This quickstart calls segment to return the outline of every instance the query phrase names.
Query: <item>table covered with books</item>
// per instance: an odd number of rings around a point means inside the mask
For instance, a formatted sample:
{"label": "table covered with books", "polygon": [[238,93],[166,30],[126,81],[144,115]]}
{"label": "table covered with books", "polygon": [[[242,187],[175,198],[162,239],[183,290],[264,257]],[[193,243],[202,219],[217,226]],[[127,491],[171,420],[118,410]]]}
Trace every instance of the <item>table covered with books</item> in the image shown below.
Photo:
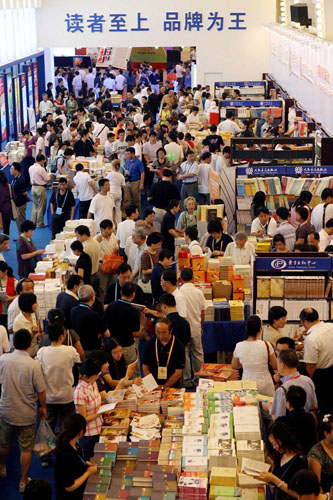
{"label": "table covered with books", "polygon": [[205,368],[215,374],[212,378],[200,378],[196,392],[185,392],[185,389],[145,390],[145,377],[142,386],[133,386],[125,390],[109,391],[107,399],[108,405],[116,404],[115,408],[105,412],[99,442],[95,445],[94,456],[91,460],[98,468],[97,474],[90,476],[86,484],[84,499],[145,498],[149,500],[174,500],[179,499],[214,500],[218,497],[233,500],[237,497],[244,500],[264,500],[264,483],[253,477],[259,471],[268,471],[269,465],[265,463],[259,409],[260,396],[257,392],[255,381],[230,381],[231,365],[211,365]]}
{"label": "table covered with books", "polygon": [[206,321],[203,325],[202,343],[204,352],[206,354],[214,353],[220,351],[233,351],[237,343],[246,339],[245,325],[245,321]]}

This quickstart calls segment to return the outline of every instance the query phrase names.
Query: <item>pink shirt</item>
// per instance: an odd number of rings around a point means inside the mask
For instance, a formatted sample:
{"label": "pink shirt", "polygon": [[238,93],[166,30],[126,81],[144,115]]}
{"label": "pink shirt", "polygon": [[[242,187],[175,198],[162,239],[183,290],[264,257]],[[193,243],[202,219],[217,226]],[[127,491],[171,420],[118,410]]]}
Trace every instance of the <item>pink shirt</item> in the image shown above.
{"label": "pink shirt", "polygon": [[32,185],[45,185],[49,182],[50,178],[44,167],[37,163],[36,163],[30,167],[29,170],[30,181]]}
{"label": "pink shirt", "polygon": [[[87,417],[96,413],[101,405],[101,397],[96,382],[90,384],[82,380],[80,380],[75,390],[74,395],[74,402],[76,407],[79,405],[84,405],[86,408],[86,415]],[[85,436],[94,436],[100,434],[103,420],[102,415],[93,420],[88,423],[87,424]]]}

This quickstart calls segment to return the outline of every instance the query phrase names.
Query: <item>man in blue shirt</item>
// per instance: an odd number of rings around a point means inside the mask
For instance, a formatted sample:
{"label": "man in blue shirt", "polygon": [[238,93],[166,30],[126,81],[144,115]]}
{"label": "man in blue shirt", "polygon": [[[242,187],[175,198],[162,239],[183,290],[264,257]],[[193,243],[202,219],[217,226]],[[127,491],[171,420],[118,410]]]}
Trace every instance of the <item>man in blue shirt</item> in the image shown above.
{"label": "man in blue shirt", "polygon": [[135,156],[135,150],[132,146],[126,149],[126,161],[125,165],[126,173],[125,177],[126,183],[124,190],[124,208],[132,202],[138,207],[140,207],[141,197],[141,192],[144,188],[144,176],[145,176],[143,163]]}

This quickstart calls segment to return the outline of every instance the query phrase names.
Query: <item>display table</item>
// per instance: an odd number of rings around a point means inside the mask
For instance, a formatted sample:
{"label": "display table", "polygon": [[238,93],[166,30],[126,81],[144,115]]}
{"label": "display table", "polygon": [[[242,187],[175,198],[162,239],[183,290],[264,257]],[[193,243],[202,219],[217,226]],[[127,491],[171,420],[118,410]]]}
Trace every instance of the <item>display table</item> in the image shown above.
{"label": "display table", "polygon": [[[52,217],[50,199],[48,202],[46,214],[47,216],[47,224],[50,230],[52,230]],[[75,199],[74,220],[75,219],[79,219],[79,199]]]}
{"label": "display table", "polygon": [[202,344],[204,353],[207,354],[214,353],[220,351],[233,351],[237,343],[246,339],[245,321],[228,321],[216,322],[210,321],[208,322],[204,322],[203,327]]}

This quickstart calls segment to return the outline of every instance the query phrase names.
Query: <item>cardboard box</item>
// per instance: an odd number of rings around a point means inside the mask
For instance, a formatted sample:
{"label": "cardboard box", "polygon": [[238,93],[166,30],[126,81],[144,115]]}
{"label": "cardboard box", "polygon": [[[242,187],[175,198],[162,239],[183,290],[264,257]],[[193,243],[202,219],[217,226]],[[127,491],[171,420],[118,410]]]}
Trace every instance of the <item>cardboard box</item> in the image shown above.
{"label": "cardboard box", "polygon": [[230,300],[232,292],[232,286],[230,282],[221,280],[223,281],[217,281],[212,283],[212,287],[213,295],[214,298],[224,298],[228,300]]}
{"label": "cardboard box", "polygon": [[238,289],[234,289],[233,294],[233,300],[239,300],[243,301],[244,299],[244,290],[241,288],[236,288]]}
{"label": "cardboard box", "polygon": [[193,270],[193,276],[194,282],[205,282],[205,271],[195,270]]}
{"label": "cardboard box", "polygon": [[207,270],[206,275],[207,282],[211,283],[219,280],[219,272],[217,271]]}

